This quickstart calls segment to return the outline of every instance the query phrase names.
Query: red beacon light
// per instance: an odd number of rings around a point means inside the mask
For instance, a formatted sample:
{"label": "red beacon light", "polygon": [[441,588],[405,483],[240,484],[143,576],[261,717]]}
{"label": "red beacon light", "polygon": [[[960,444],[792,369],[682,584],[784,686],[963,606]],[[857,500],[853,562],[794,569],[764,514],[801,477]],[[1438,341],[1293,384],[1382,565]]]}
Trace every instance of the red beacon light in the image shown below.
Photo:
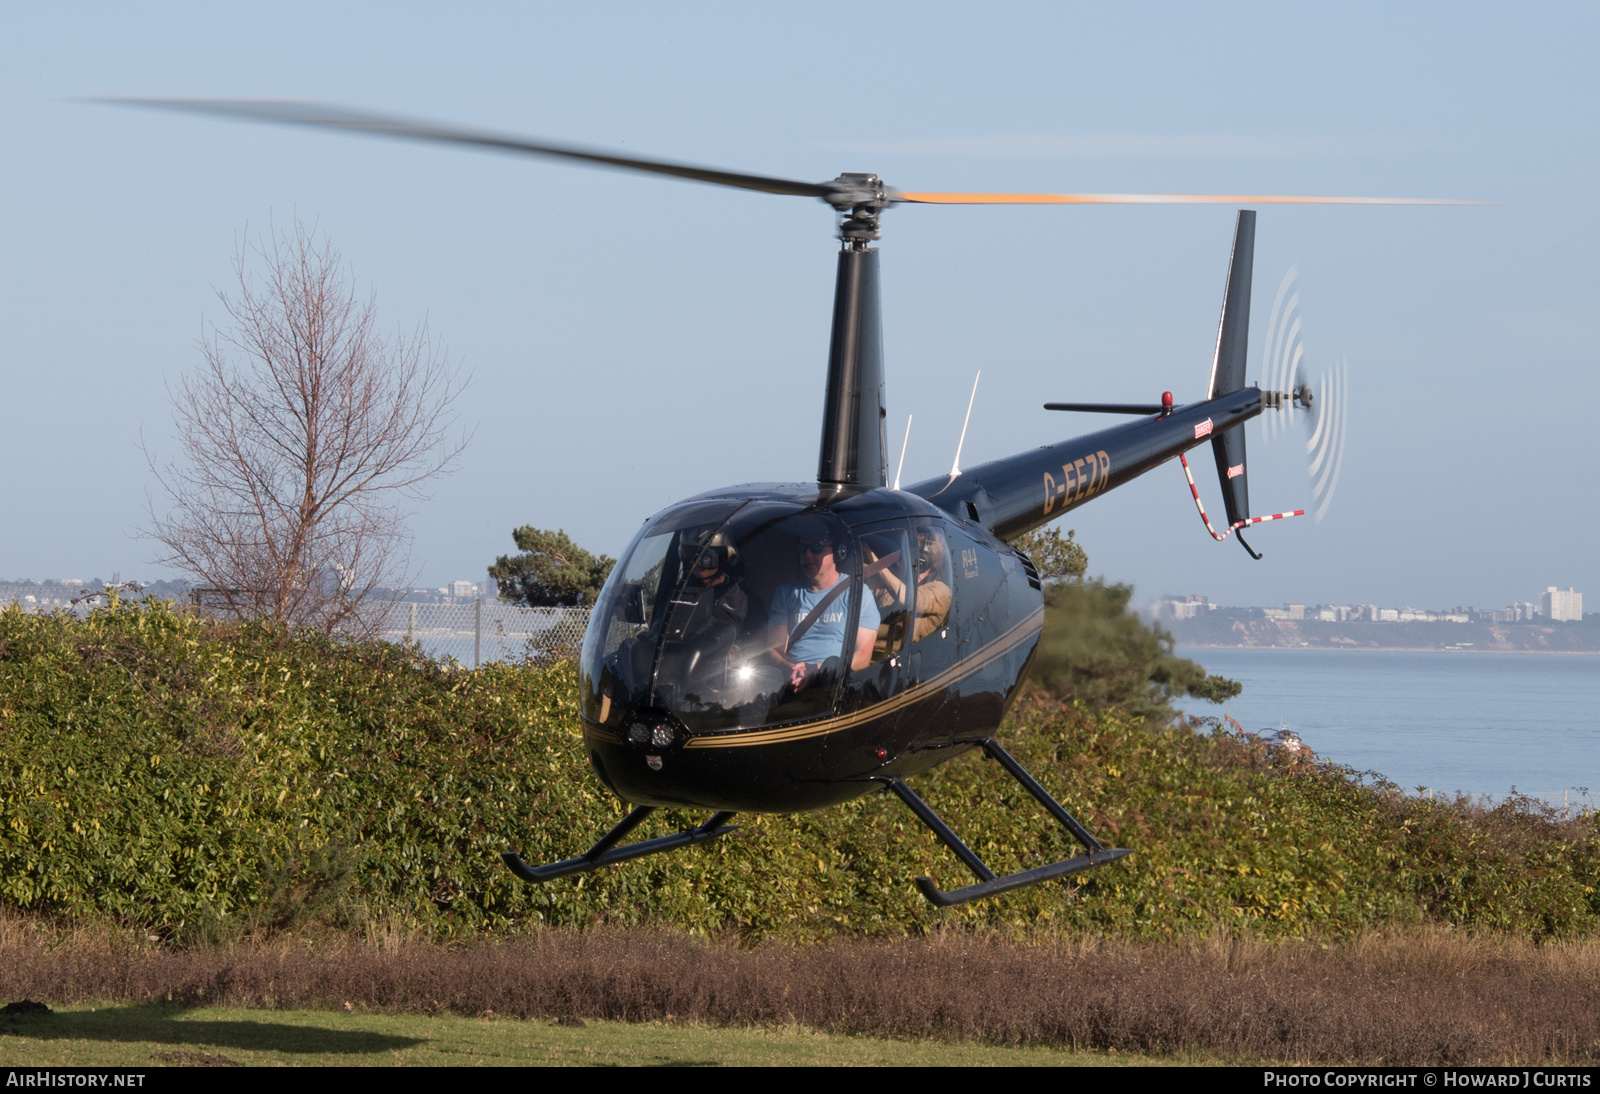
{"label": "red beacon light", "polygon": [[1174,405],[1174,399],[1173,394],[1169,391],[1164,391],[1161,398],[1162,414],[1166,415],[1172,412]]}

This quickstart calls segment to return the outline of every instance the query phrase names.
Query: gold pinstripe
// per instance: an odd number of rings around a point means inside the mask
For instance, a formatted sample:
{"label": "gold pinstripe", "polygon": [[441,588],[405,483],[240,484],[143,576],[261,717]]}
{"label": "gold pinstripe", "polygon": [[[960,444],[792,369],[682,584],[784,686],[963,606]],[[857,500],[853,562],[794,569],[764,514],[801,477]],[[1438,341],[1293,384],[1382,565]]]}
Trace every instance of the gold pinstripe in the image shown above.
{"label": "gold pinstripe", "polygon": [[1043,611],[1042,605],[1022,621],[968,657],[933,677],[885,701],[856,712],[821,721],[763,731],[736,732],[713,736],[691,738],[685,745],[685,749],[743,747],[790,742],[828,734],[853,727],[892,713],[929,697],[976,673],[1036,635],[1042,627]]}
{"label": "gold pinstripe", "polygon": [[582,725],[582,732],[586,743],[597,743],[616,744],[622,743],[625,739],[620,733],[609,730],[597,725],[585,718]]}

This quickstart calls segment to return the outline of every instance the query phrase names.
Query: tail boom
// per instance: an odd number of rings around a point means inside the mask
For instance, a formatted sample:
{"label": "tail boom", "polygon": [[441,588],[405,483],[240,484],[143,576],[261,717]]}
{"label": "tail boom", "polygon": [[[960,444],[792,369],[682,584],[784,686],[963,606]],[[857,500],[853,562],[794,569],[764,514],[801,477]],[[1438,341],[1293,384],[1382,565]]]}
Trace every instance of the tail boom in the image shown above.
{"label": "tail boom", "polygon": [[1006,541],[1053,521],[1064,514],[1262,413],[1262,391],[1251,387],[1050,445],[973,467],[956,476],[940,476],[906,488],[959,518],[979,524]]}

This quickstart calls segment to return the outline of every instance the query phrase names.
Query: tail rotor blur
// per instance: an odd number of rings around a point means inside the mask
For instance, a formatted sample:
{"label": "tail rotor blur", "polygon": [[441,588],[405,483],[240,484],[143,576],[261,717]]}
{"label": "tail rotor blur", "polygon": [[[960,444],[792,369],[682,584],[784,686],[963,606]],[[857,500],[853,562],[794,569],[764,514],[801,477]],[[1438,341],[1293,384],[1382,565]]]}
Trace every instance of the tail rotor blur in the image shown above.
{"label": "tail rotor blur", "polygon": [[1347,427],[1348,363],[1344,359],[1312,380],[1305,345],[1296,267],[1290,269],[1279,286],[1271,312],[1263,354],[1262,392],[1274,412],[1261,415],[1262,442],[1271,443],[1290,429],[1290,417],[1298,412],[1306,430],[1305,448],[1313,501],[1314,522],[1320,523],[1332,502],[1342,468]]}
{"label": "tail rotor blur", "polygon": [[[1291,378],[1299,379],[1304,351],[1301,318],[1299,314],[1300,296],[1297,284],[1297,268],[1291,267],[1281,283],[1274,300],[1263,350],[1262,388],[1269,393],[1289,393]],[[1288,426],[1288,413],[1262,414],[1260,419],[1263,443],[1272,443]],[[1287,411],[1289,407],[1280,405],[1280,411]]]}
{"label": "tail rotor blur", "polygon": [[1320,523],[1330,506],[1338,483],[1345,451],[1348,399],[1348,365],[1342,360],[1319,379],[1308,417],[1309,434],[1306,443],[1308,470],[1311,478],[1314,509],[1314,522]]}

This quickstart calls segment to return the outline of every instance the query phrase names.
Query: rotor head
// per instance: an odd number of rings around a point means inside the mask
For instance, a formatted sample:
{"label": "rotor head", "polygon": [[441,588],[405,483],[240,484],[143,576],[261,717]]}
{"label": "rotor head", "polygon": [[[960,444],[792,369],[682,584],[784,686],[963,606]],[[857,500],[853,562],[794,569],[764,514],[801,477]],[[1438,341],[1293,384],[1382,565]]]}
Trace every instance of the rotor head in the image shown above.
{"label": "rotor head", "polygon": [[867,173],[844,173],[829,182],[821,184],[825,191],[821,198],[840,214],[839,238],[850,248],[859,249],[881,237],[879,215],[896,201],[897,194],[883,183],[878,175]]}

